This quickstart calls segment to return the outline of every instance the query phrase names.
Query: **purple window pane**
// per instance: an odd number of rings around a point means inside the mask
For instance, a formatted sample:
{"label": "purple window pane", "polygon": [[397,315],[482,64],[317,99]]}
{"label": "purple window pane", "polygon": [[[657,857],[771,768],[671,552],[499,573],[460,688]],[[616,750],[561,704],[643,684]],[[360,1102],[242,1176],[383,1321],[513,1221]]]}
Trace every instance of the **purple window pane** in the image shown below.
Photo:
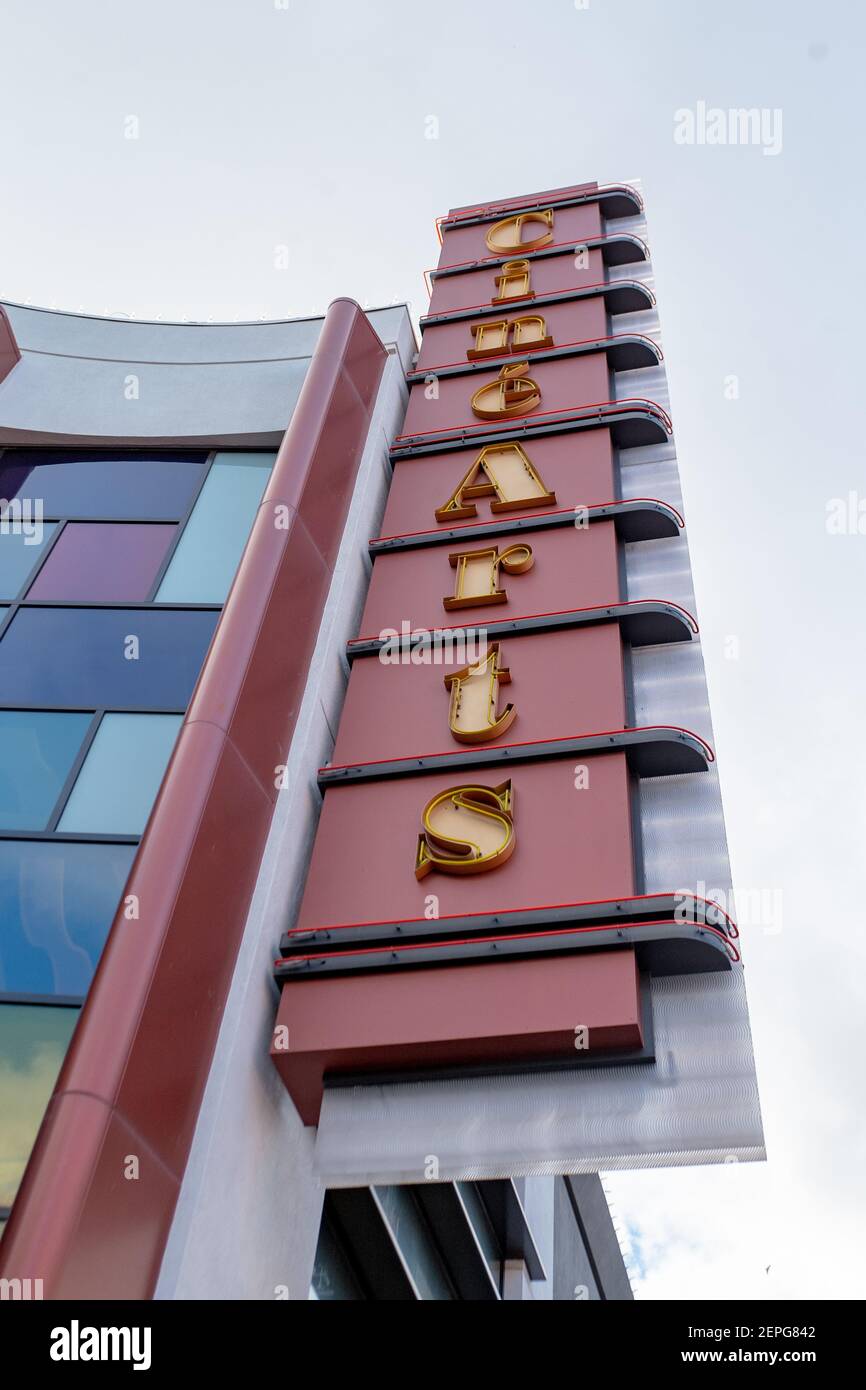
{"label": "purple window pane", "polygon": [[89,523],[71,522],[66,525],[26,595],[28,599],[95,602],[132,602],[146,600],[177,528],[171,524],[119,523]]}
{"label": "purple window pane", "polygon": [[115,450],[109,452],[63,451],[32,449],[6,449],[0,459],[0,498],[41,501],[45,518],[128,520],[146,517],[152,520],[179,521],[185,516],[196,488],[201,484],[207,451],[152,454]]}

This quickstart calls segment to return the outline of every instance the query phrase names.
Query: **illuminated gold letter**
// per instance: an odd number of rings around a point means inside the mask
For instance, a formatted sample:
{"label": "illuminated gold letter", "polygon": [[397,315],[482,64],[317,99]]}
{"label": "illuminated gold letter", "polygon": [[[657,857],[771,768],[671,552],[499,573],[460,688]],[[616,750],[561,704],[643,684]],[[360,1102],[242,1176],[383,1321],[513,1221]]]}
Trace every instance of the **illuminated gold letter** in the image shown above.
{"label": "illuminated gold letter", "polygon": [[498,513],[545,505],[555,506],[556,494],[548,489],[521,446],[516,443],[486,446],[476,458],[470,469],[448,501],[434,513],[438,522],[447,522],[477,517],[476,499],[491,497],[497,498],[491,504],[491,512]]}
{"label": "illuminated gold letter", "polygon": [[451,566],[457,570],[454,595],[442,599],[446,610],[507,602],[507,591],[498,587],[499,569],[514,575],[527,572],[533,565],[533,552],[527,544],[512,545],[500,555],[497,548],[452,554],[449,558]]}
{"label": "illuminated gold letter", "polygon": [[542,316],[534,315],[516,318],[510,326],[512,333],[511,352],[519,352],[527,347],[538,348],[553,346],[553,337],[547,333],[545,320]]}
{"label": "illuminated gold letter", "polygon": [[540,348],[553,346],[553,339],[547,332],[544,318],[538,315],[520,317],[510,321],[505,320],[472,325],[469,330],[475,341],[475,346],[467,350],[467,358],[473,360],[486,357],[502,355],[508,352],[518,353],[530,348]]}
{"label": "illuminated gold letter", "polygon": [[498,737],[509,729],[516,717],[516,709],[510,702],[500,714],[495,713],[499,697],[499,686],[510,682],[510,671],[500,665],[500,650],[498,642],[490,646],[485,658],[476,664],[444,676],[444,684],[450,691],[449,726],[454,738],[463,743],[482,743]]}
{"label": "illuminated gold letter", "polygon": [[515,844],[512,789],[510,779],[497,787],[465,785],[440,793],[429,801],[422,814],[423,833],[419,836],[416,855],[415,874],[419,880],[434,869],[457,875],[479,873],[498,867],[511,856]]}
{"label": "illuminated gold letter", "polygon": [[471,397],[471,409],[478,418],[492,420],[522,415],[536,408],[541,402],[541,391],[536,382],[528,376],[529,363],[525,361],[502,367],[498,379],[479,388]]}
{"label": "illuminated gold letter", "polygon": [[[486,234],[486,244],[492,254],[504,254],[538,249],[552,241],[553,209],[512,215],[494,224]],[[529,224],[530,235],[524,239],[523,234],[524,224]],[[535,223],[535,235],[531,235]],[[546,230],[540,231],[539,226]]]}
{"label": "illuminated gold letter", "polygon": [[475,346],[467,351],[468,359],[474,359],[503,354],[508,351],[508,339],[509,323],[505,320],[477,324],[471,327],[470,331],[475,340]]}
{"label": "illuminated gold letter", "polygon": [[520,298],[535,298],[534,293],[530,287],[530,261],[523,259],[507,261],[503,266],[501,273],[496,276],[496,293],[491,302],[497,304]]}

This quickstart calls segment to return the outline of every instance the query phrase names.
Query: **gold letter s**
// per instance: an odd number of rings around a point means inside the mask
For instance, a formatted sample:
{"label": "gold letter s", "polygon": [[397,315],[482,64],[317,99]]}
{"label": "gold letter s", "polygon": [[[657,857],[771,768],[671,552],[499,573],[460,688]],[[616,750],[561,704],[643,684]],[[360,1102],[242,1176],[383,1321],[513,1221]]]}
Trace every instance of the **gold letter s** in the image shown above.
{"label": "gold letter s", "polygon": [[496,868],[510,857],[515,845],[512,789],[510,780],[494,788],[475,785],[460,786],[438,794],[425,806],[422,816],[423,833],[418,838],[415,868],[416,878],[421,879],[434,869],[453,875],[473,874]]}

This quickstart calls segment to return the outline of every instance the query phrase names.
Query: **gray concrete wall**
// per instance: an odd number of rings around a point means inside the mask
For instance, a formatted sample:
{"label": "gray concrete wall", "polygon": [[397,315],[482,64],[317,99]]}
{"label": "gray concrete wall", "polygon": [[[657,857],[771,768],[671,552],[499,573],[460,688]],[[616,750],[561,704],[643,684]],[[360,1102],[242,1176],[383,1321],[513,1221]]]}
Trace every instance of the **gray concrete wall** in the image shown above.
{"label": "gray concrete wall", "polygon": [[280,794],[254,894],[155,1296],[182,1299],[307,1299],[324,1192],[313,1170],[314,1129],[305,1129],[268,1056],[277,1002],[271,971],[281,933],[290,924],[300,899],[321,802],[315,771],[330,758],[346,685],[345,643],[355,632],[369,577],[368,538],[377,533],[391,474],[387,448],[405,412],[405,381],[397,352],[389,357],[363,458],[288,760],[287,788]]}
{"label": "gray concrete wall", "polygon": [[[561,1187],[566,1200],[570,1202],[576,1224],[579,1229],[584,1251],[588,1254],[591,1271],[599,1296],[605,1300],[628,1301],[634,1298],[602,1184],[597,1174],[569,1175],[561,1180]],[[563,1220],[561,1228],[557,1221],[557,1238],[561,1230],[564,1241],[569,1229],[567,1221]],[[567,1275],[563,1264],[560,1275]],[[575,1283],[585,1282],[575,1278]],[[563,1296],[574,1297],[567,1292]]]}
{"label": "gray concrete wall", "polygon": [[[128,445],[278,446],[298,397],[321,326],[322,318],[231,324],[184,324],[103,318],[6,303],[5,307],[22,357],[0,386],[0,444],[102,444],[122,439]],[[405,305],[367,311],[381,341],[394,344],[406,368],[416,347]]]}

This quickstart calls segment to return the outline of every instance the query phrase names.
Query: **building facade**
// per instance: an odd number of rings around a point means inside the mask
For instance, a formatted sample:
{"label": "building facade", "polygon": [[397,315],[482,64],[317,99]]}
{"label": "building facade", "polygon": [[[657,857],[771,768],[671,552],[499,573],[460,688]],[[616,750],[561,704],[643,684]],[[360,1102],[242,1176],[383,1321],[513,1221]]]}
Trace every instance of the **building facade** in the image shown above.
{"label": "building facade", "polygon": [[367,312],[338,299],[322,320],[233,325],[145,324],[6,306],[0,328],[0,605],[0,1022],[6,1101],[0,1126],[1,1273],[42,1280],[50,1298],[628,1298],[631,1294],[598,1173],[615,1167],[760,1158],[763,1150],[737,932],[729,907],[730,880],[642,205],[635,188],[587,184],[450,212],[418,348],[405,307]]}

